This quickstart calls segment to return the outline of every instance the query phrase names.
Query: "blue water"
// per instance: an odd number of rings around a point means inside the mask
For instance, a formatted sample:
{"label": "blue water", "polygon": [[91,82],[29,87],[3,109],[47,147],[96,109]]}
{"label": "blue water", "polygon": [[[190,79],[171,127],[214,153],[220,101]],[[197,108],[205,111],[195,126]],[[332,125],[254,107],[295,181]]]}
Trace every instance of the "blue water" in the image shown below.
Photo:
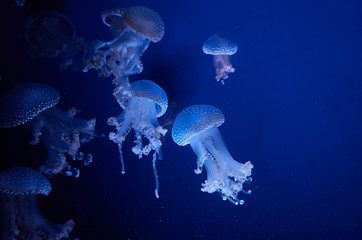
{"label": "blue water", "polygon": [[[24,36],[26,22],[36,11],[56,9],[70,18],[78,36],[91,41],[96,40],[110,41],[114,36],[101,21],[101,11],[110,1],[81,0],[73,1],[48,1],[26,0],[24,7],[17,7],[14,1],[7,0],[0,3],[1,48],[0,81],[2,95],[15,84],[22,82],[40,82],[49,84],[60,92],[61,98],[58,106],[64,110],[74,106],[81,111],[79,116],[86,119],[96,117],[98,138],[82,146],[82,151],[93,153],[93,163],[86,167],[76,163],[82,172],[78,179],[61,175],[51,178],[53,190],[49,197],[38,197],[39,204],[44,216],[54,223],[63,223],[72,217],[76,225],[71,235],[80,239],[180,240],[189,239],[219,240],[226,239],[362,239],[362,183],[361,179],[362,157],[362,1],[231,1],[168,1],[127,1],[132,5],[144,5],[156,11],[165,22],[165,36],[160,42],[151,44],[142,57],[144,68],[142,74],[130,76],[130,81],[150,79],[162,87],[168,95],[169,110],[160,120],[161,125],[174,118],[185,107],[196,104],[208,104],[218,107],[225,116],[225,123],[219,128],[232,156],[239,162],[251,161],[254,166],[252,175],[253,181],[244,188],[253,190],[251,195],[238,194],[246,203],[240,207],[222,200],[218,193],[211,194],[200,192],[201,184],[206,178],[206,173],[195,175],[196,157],[190,146],[180,147],[174,143],[170,134],[166,135],[162,148],[163,159],[157,162],[160,185],[159,199],[155,198],[151,156],[139,159],[131,151],[134,137],[132,132],[123,146],[126,174],[122,176],[117,145],[100,135],[114,130],[106,124],[107,117],[119,115],[122,110],[112,95],[112,78],[99,78],[96,71],[59,71],[59,62],[55,59],[33,59]],[[1,129],[1,170],[16,166],[26,166],[35,169],[43,162],[47,155],[43,145],[29,146],[31,135],[23,126],[10,129]],[[230,58],[236,72],[230,74],[224,85],[217,83],[211,55],[202,53],[202,43],[215,33],[224,33],[238,43],[238,52]]]}

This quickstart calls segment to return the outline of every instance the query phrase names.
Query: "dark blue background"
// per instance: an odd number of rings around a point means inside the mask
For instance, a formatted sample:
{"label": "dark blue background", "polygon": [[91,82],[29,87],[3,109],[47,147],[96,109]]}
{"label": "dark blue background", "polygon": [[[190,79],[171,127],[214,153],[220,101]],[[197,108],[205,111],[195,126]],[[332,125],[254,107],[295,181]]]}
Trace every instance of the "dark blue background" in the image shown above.
{"label": "dark blue background", "polygon": [[[129,1],[130,5],[144,5],[154,10],[163,18],[165,25],[165,36],[160,42],[151,44],[143,56],[144,70],[140,75],[131,76],[131,81],[149,79],[160,85],[168,94],[170,105],[169,111],[159,122],[163,124],[176,116],[184,107],[195,104],[208,104],[216,106],[223,111],[227,121],[220,128],[231,155],[240,162],[250,161],[254,164],[252,184],[245,186],[254,192],[250,195],[238,194],[246,203],[242,206],[235,206],[228,202],[223,202],[218,194],[201,193],[200,188],[207,175],[195,175],[196,156],[189,146],[179,147],[167,136],[162,148],[164,160],[157,162],[160,181],[160,199],[155,199],[151,156],[139,160],[130,150],[134,139],[132,132],[123,147],[127,173],[122,176],[117,145],[105,138],[98,138],[83,146],[82,151],[93,153],[94,161],[89,167],[82,167],[80,179],[58,176],[51,178],[53,190],[49,197],[38,197],[42,212],[51,222],[62,223],[72,217],[76,225],[72,235],[81,239],[129,239],[133,240],[156,239],[279,239],[362,239],[361,179],[362,133],[362,2],[356,0],[304,1],[228,1],[175,1],[163,0],[159,1]],[[61,93],[61,100],[58,106],[64,110],[74,106],[82,111],[78,117],[97,119],[97,132],[106,134],[113,129],[106,124],[107,117],[119,115],[121,109],[113,97],[111,78],[98,78],[96,72],[58,71],[58,60],[32,59],[24,35],[24,25],[31,14],[40,10],[55,9],[65,13],[72,21],[79,37],[84,37],[88,40],[112,40],[112,34],[102,22],[100,16],[102,10],[110,1],[83,0],[69,1],[44,1],[28,0],[23,8],[17,7],[14,1],[7,0],[0,3],[0,57],[1,95],[17,83],[27,81],[49,83]],[[1,129],[1,170],[12,166],[27,166],[35,169],[46,157],[46,150],[41,144],[30,148],[31,135],[23,126],[11,129]],[[231,59],[236,71],[229,76],[224,86],[215,81],[212,57],[202,52],[202,43],[214,33],[225,33],[238,43],[240,49]]]}

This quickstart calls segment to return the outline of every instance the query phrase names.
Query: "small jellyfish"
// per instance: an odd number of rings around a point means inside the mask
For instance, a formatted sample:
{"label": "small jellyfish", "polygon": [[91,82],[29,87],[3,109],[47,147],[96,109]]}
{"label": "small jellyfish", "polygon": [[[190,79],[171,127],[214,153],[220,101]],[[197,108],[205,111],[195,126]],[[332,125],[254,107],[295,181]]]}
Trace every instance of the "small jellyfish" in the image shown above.
{"label": "small jellyfish", "polygon": [[101,16],[102,18],[103,23],[110,28],[115,35],[116,36],[120,35],[125,29],[125,25],[123,21],[123,18],[124,14],[129,7],[130,6],[126,3],[118,2],[114,2],[107,6],[103,11]]}
{"label": "small jellyfish", "polygon": [[[103,42],[99,41],[94,43],[89,51],[87,59],[85,63],[84,71],[87,72],[89,68],[98,70],[100,76],[108,76],[113,75],[117,78],[123,76],[127,76],[139,73],[144,69],[140,58],[149,45],[150,41],[157,42],[161,40],[164,34],[164,24],[161,17],[157,13],[150,9],[142,6],[134,6],[127,9],[126,13],[117,15],[117,22],[114,31],[120,33],[115,39],[109,42]],[[107,25],[110,18],[104,17],[104,21]],[[123,8],[118,10],[123,13]]]}
{"label": "small jellyfish", "polygon": [[[153,168],[156,185],[155,194],[158,199],[159,188],[158,177],[156,167],[156,160],[162,158],[161,149],[161,137],[165,135],[167,131],[159,125],[157,118],[162,116],[166,112],[168,105],[168,101],[167,96],[163,89],[153,82],[148,80],[140,80],[131,84],[132,96],[128,101],[126,105],[122,106],[125,110],[117,117],[112,117],[108,119],[108,125],[116,127],[117,131],[116,133],[112,132],[109,135],[109,139],[118,144],[118,148],[120,153],[120,157],[122,166],[122,173],[125,173],[125,169],[122,152],[122,145],[126,137],[133,128],[136,138],[135,143],[137,144],[131,149],[140,159],[144,155],[148,155],[153,149]],[[143,146],[142,136],[148,140],[148,144]]]}
{"label": "small jellyfish", "polygon": [[229,73],[232,73],[236,70],[232,66],[230,61],[229,56],[235,54],[238,49],[237,43],[225,36],[226,35],[217,34],[207,39],[203,45],[203,53],[213,55],[214,61],[214,65],[216,69],[216,80],[224,84],[224,79],[227,79]]}
{"label": "small jellyfish", "polygon": [[74,161],[76,159],[84,160],[89,163],[91,159],[91,155],[83,158],[83,153],[78,152],[81,143],[85,143],[91,140],[94,136],[95,119],[86,120],[74,118],[77,112],[76,108],[72,108],[65,113],[55,106],[58,102],[60,98],[59,93],[47,84],[35,83],[22,83],[17,85],[7,92],[0,100],[0,128],[8,128],[13,127],[27,123],[32,129],[34,138],[31,142],[32,145],[37,144],[40,140],[45,146],[48,152],[47,160],[40,166],[40,170],[46,174],[53,174],[64,173],[69,176],[70,175],[79,176],[79,170],[75,168],[73,170],[66,160],[65,154],[70,155]]}
{"label": "small jellyfish", "polygon": [[172,130],[172,135],[173,139],[178,145],[183,146],[190,144],[197,157],[197,167],[194,173],[200,174],[204,165],[207,172],[207,180],[202,185],[201,191],[210,193],[219,192],[224,200],[228,199],[231,202],[236,205],[245,203],[237,198],[238,193],[241,191],[245,193],[251,193],[250,189],[248,192],[243,190],[243,182],[251,182],[251,171],[253,167],[250,161],[243,164],[236,161],[231,157],[219,131],[218,127],[224,123],[224,116],[220,110],[215,107],[208,105],[194,105],[182,110],[176,118]]}
{"label": "small jellyfish", "polygon": [[52,239],[56,240],[68,237],[74,226],[74,220],[69,220],[63,225],[55,224],[51,223],[42,216],[36,202],[36,195],[48,195],[51,191],[51,184],[45,176],[34,170],[24,167],[15,167],[0,172],[0,194],[2,202],[2,222],[1,239]]}

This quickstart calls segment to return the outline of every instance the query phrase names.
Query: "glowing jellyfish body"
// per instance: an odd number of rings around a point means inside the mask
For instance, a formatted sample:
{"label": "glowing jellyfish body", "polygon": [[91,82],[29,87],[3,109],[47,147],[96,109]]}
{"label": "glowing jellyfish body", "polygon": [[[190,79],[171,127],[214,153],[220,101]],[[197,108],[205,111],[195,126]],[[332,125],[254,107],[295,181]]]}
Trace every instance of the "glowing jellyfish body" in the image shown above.
{"label": "glowing jellyfish body", "polygon": [[222,84],[224,84],[224,79],[228,79],[228,74],[233,72],[236,70],[232,66],[229,56],[235,54],[237,51],[238,47],[236,43],[225,36],[226,35],[217,34],[207,39],[203,45],[203,53],[213,55],[214,60],[214,64],[216,71],[216,77],[217,81],[221,81]]}
{"label": "glowing jellyfish body", "polygon": [[94,136],[95,119],[87,120],[79,119],[74,117],[77,111],[73,108],[67,112],[63,112],[55,106],[58,102],[60,98],[59,93],[47,84],[33,83],[22,83],[17,85],[5,94],[0,101],[0,128],[6,128],[13,127],[28,123],[32,129],[34,138],[31,143],[32,145],[37,144],[40,140],[45,146],[48,152],[47,160],[40,166],[40,170],[47,174],[53,174],[64,173],[67,175],[73,175],[77,177],[79,174],[79,170],[71,167],[66,160],[65,154],[71,155],[72,159],[84,160],[84,164],[87,165],[92,161],[92,155],[84,156],[83,152],[78,152],[81,143],[89,142]]}
{"label": "glowing jellyfish body", "polygon": [[54,224],[47,221],[40,212],[36,202],[36,195],[48,195],[51,191],[51,185],[47,178],[38,172],[28,168],[22,167],[15,167],[0,172],[0,189],[2,204],[2,222],[1,239],[56,239],[68,238],[68,234],[72,231],[74,224],[74,220],[68,220],[64,225]]}
{"label": "glowing jellyfish body", "polygon": [[220,110],[215,107],[207,105],[195,105],[187,108],[180,112],[175,121],[172,130],[172,136],[174,140],[178,145],[183,146],[190,144],[193,150],[198,157],[197,162],[196,174],[200,174],[204,165],[207,171],[207,180],[202,185],[202,191],[210,193],[219,192],[224,200],[228,200],[236,205],[245,203],[237,198],[239,192],[249,193],[252,191],[245,192],[243,189],[243,183],[247,181],[251,181],[251,171],[253,166],[249,161],[244,164],[237,162],[231,157],[219,131],[218,127],[224,123],[224,116]]}
{"label": "glowing jellyfish body", "polygon": [[[108,119],[108,124],[116,127],[117,131],[116,133],[112,132],[109,134],[109,138],[118,145],[122,166],[122,173],[125,173],[122,151],[122,145],[126,137],[133,128],[136,136],[135,145],[132,150],[140,159],[144,155],[148,155],[153,149],[153,167],[156,184],[155,194],[158,199],[158,177],[156,169],[156,165],[157,156],[160,160],[162,158],[161,149],[161,137],[165,135],[167,130],[161,127],[158,122],[157,118],[162,116],[166,112],[168,105],[168,101],[167,96],[163,89],[151,81],[147,80],[141,80],[131,84],[132,97],[128,101],[123,107],[124,111],[117,117],[112,117]],[[142,141],[142,137],[146,138],[148,141],[148,145],[143,145]]]}
{"label": "glowing jellyfish body", "polygon": [[[124,6],[119,9],[106,10],[102,18],[105,23],[111,26],[117,37],[113,40],[109,42],[96,42],[92,47],[88,59],[85,66],[84,71],[88,71],[88,69],[94,69],[98,70],[100,76],[107,76],[114,75],[116,78],[139,73],[143,70],[143,67],[140,58],[149,45],[150,41],[157,42],[161,40],[164,34],[164,25],[160,16],[155,12],[145,7],[139,6],[135,6],[128,8],[124,13]],[[112,23],[111,18],[115,26],[112,27]],[[112,14],[116,12],[120,14]]]}

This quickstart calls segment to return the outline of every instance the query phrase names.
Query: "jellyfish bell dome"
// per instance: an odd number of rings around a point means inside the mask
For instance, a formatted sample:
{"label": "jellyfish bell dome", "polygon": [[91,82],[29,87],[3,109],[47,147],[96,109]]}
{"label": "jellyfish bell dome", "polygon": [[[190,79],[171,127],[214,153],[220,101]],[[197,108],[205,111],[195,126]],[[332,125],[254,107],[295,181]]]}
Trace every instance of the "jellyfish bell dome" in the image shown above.
{"label": "jellyfish bell dome", "polygon": [[195,105],[187,108],[180,112],[176,118],[174,124],[172,128],[172,135],[173,139],[178,145],[183,146],[190,144],[190,139],[213,127],[218,127],[223,124],[225,120],[224,116],[221,111],[217,108],[209,105]]}
{"label": "jellyfish bell dome", "polygon": [[[155,103],[156,113],[157,113],[157,117],[161,117],[166,111],[168,107],[168,99],[166,94],[162,88],[153,82],[149,80],[141,80],[131,83],[132,99],[138,99],[136,98],[149,100]],[[121,107],[126,108],[125,104]]]}
{"label": "jellyfish bell dome", "polygon": [[122,2],[116,2],[109,4],[102,12],[102,13],[101,17],[104,24],[112,29],[115,34],[117,35],[121,34],[124,30],[125,28],[124,24],[123,19],[122,19],[126,11],[129,7],[129,4]]}
{"label": "jellyfish bell dome", "polygon": [[251,182],[251,170],[253,166],[249,161],[244,164],[234,160],[230,154],[218,128],[225,121],[224,116],[218,108],[208,105],[195,105],[182,110],[176,118],[172,130],[172,135],[173,139],[178,145],[183,146],[190,144],[193,150],[198,157],[197,162],[196,174],[200,174],[205,166],[207,173],[207,179],[202,185],[201,191],[210,193],[217,192],[221,195],[223,200],[228,200],[236,205],[243,204],[244,200],[239,200],[237,196],[240,191],[247,193],[252,192],[243,190],[243,182]]}
{"label": "jellyfish bell dome", "polygon": [[0,100],[0,128],[8,128],[16,126],[21,125],[30,121],[44,111],[56,105],[59,101],[60,97],[58,92],[50,86],[46,84],[38,83],[20,83],[7,92]]}
{"label": "jellyfish bell dome", "polygon": [[204,42],[203,47],[203,51],[205,54],[216,55],[232,55],[236,53],[238,49],[237,43],[234,41],[230,39],[225,35],[221,34],[216,34],[211,37]]}
{"label": "jellyfish bell dome", "polygon": [[131,30],[140,35],[154,42],[158,42],[163,38],[164,34],[164,24],[162,18],[154,11],[146,7],[142,6],[133,6],[128,9],[124,15],[123,19],[125,23]]}
{"label": "jellyfish bell dome", "polygon": [[37,194],[48,195],[51,191],[51,185],[49,181],[45,176],[38,172],[29,168],[23,167],[17,167],[11,168],[0,172],[0,192],[8,194],[17,195],[24,195],[31,194],[35,195]]}

